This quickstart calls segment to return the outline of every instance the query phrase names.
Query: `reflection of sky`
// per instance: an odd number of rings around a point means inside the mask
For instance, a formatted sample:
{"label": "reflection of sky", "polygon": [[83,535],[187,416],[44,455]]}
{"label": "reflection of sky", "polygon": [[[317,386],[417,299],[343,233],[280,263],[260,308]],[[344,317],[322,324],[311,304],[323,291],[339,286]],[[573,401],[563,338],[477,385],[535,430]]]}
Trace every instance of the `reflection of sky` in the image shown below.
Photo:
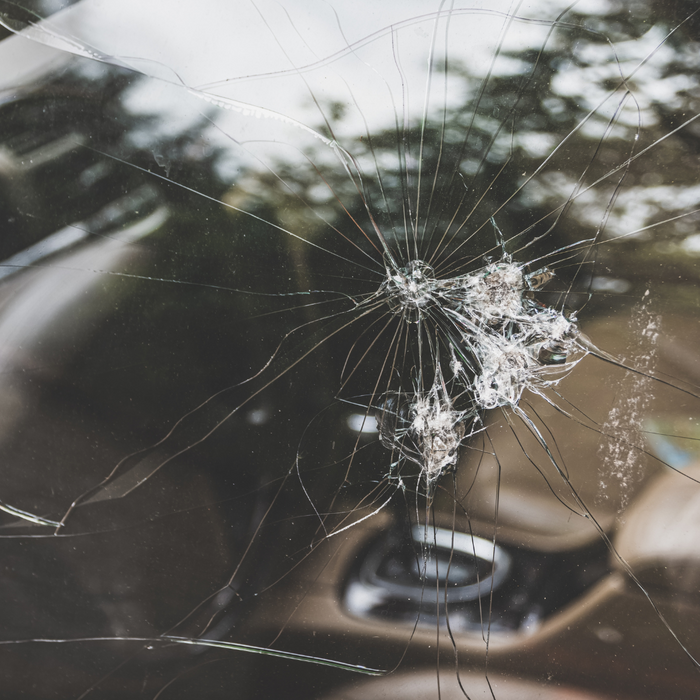
{"label": "reflection of sky", "polygon": [[[505,14],[513,11],[520,17],[553,20],[569,2],[488,0],[455,5],[450,21],[435,24],[434,17],[441,3],[416,0],[377,3],[373,0],[331,3],[320,0],[282,4],[268,0],[232,3],[212,0],[173,3],[162,0],[85,0],[50,18],[54,34],[42,38],[71,51],[90,46],[116,61],[176,84],[182,82],[237,101],[268,108],[318,128],[323,120],[314,98],[326,109],[331,100],[345,103],[348,114],[334,125],[342,131],[335,136],[363,133],[365,120],[372,131],[391,127],[406,116],[418,121],[427,105],[427,118],[436,118],[442,105],[463,105],[466,86],[460,79],[450,78],[446,86],[435,72],[428,89],[428,68],[431,55],[437,64],[447,52],[452,69],[465,65],[474,77],[486,76],[499,41],[503,40],[504,53],[542,46],[551,28],[546,22],[506,21]],[[559,94],[579,97],[592,110],[607,96],[601,81],[619,76],[620,69],[604,46],[584,50],[587,67],[566,70],[552,85]],[[136,112],[174,116],[179,94],[152,83],[132,95],[130,106]],[[660,44],[659,32],[652,29],[642,41],[622,43],[616,50],[625,71]],[[519,75],[520,63],[511,57],[501,56],[493,68],[494,75]],[[589,0],[575,4],[575,11],[605,13],[610,4],[603,0]],[[688,86],[664,84],[664,101],[673,100],[673,91]],[[333,59],[299,76],[294,70],[329,58]],[[636,98],[647,104],[653,99],[640,88]],[[584,127],[594,131],[598,125],[594,119]],[[658,90],[661,81],[655,79],[649,89]],[[634,108],[629,119],[637,120]]]}
{"label": "reflection of sky", "polygon": [[[228,78],[262,74],[309,64],[345,48],[346,42],[353,43],[392,24],[426,15],[437,10],[440,4],[416,0],[377,3],[370,0],[336,4],[310,0],[303,3],[244,2],[230,3],[213,0],[175,3],[155,0],[145,3],[140,0],[86,0],[64,14],[64,20],[78,36],[88,39],[107,53],[117,56],[149,59],[174,68],[188,84],[194,86]],[[468,3],[469,8],[484,7],[494,11],[508,11],[513,3],[483,1]],[[480,21],[484,38],[503,23],[497,16],[489,26]],[[423,26],[416,26],[414,36],[425,39]],[[528,11],[542,3],[526,3]]]}
{"label": "reflection of sky", "polygon": [[[422,112],[425,96],[428,58],[432,50],[437,61],[444,55],[445,23],[436,30],[432,17],[441,4],[415,0],[377,3],[372,0],[332,3],[317,1],[281,5],[270,1],[230,3],[213,0],[171,3],[160,0],[85,0],[50,19],[56,30],[76,40],[72,48],[80,45],[96,47],[100,52],[149,74],[198,88],[222,81],[236,81],[210,88],[212,92],[242,101],[269,107],[307,122],[320,123],[320,116],[303,81],[298,76],[279,73],[315,63],[339,52],[346,54],[326,70],[314,71],[308,79],[315,96],[322,100],[353,101],[347,88],[350,84],[364,117],[373,128],[392,126],[396,115],[388,94],[387,80],[398,112],[407,102],[414,118]],[[516,10],[519,15],[554,18],[565,3],[488,1],[484,0],[459,7],[450,22],[448,51],[452,65],[466,64],[475,75],[485,75],[505,24],[504,13]],[[529,23],[515,23],[509,26],[504,48],[518,50],[540,44],[548,27]],[[154,103],[166,109],[171,100],[164,94],[154,94],[152,84],[142,97],[144,110],[153,113]],[[442,104],[444,97],[441,85],[433,81],[430,103]],[[495,72],[510,73],[517,69],[512,59],[502,59]],[[349,55],[348,45],[372,36],[371,41],[362,43],[355,56]],[[450,84],[446,98],[457,104],[462,96]],[[356,133],[362,126],[359,116],[347,126]],[[387,30],[392,24],[401,29],[393,34]]]}
{"label": "reflection of sky", "polygon": [[[230,3],[219,0],[195,0],[175,3],[158,0],[85,0],[50,18],[56,45],[61,34],[75,40],[72,46],[63,41],[63,48],[91,47],[145,73],[253,104],[268,107],[307,123],[320,124],[321,118],[309,92],[322,101],[339,100],[350,105],[355,98],[371,128],[392,126],[407,104],[413,118],[419,117],[426,101],[427,67],[431,53],[437,63],[445,53],[445,44],[452,68],[466,65],[474,76],[485,76],[490,67],[492,55],[502,37],[504,51],[519,51],[541,46],[551,27],[545,22],[518,21],[507,23],[505,13],[513,12],[520,18],[555,19],[569,2],[486,0],[455,5],[450,24],[432,21],[442,4],[423,0],[330,2],[322,0],[280,4],[271,0]],[[553,84],[557,94],[577,96],[592,110],[607,96],[602,82],[632,71],[642,57],[653,52],[656,73],[645,70],[644,80],[635,86],[635,96],[644,106],[657,98],[667,102],[689,85],[660,79],[659,69],[667,62],[669,51],[659,46],[664,34],[653,27],[640,41],[619,43],[615,48],[621,67],[604,46],[583,46],[580,57],[587,65],[574,70],[567,68]],[[440,78],[434,76],[427,102],[436,109],[444,103],[462,104],[464,87],[452,81],[445,96]],[[155,92],[152,84],[141,97],[143,111],[170,110],[172,98]],[[603,14],[612,6],[605,0],[586,0],[575,4],[575,11]],[[494,66],[494,75],[519,74],[519,62],[503,55]],[[293,70],[336,56],[334,61],[303,75],[309,86]],[[347,119],[347,129],[357,134],[364,128],[359,114]],[[632,108],[629,118],[636,122],[636,112]],[[593,121],[585,128],[596,129]]]}
{"label": "reflection of sky", "polygon": [[[548,39],[549,22],[507,21],[505,14],[552,20],[570,3],[539,0],[519,4],[505,0],[456,3],[449,22],[434,22],[441,3],[415,0],[378,3],[374,0],[332,3],[321,0],[281,4],[271,0],[232,3],[210,0],[172,3],[161,0],[84,0],[49,19],[50,33],[37,38],[64,49],[56,58],[65,60],[66,52],[89,52],[91,46],[114,62],[128,65],[160,79],[136,83],[127,96],[126,107],[135,113],[158,117],[160,134],[173,136],[211,111],[209,104],[187,96],[182,83],[242,105],[255,105],[289,118],[288,122],[273,119],[268,112],[246,117],[239,109],[225,111],[216,119],[221,130],[208,133],[207,138],[224,143],[232,136],[251,145],[258,163],[284,157],[290,163],[302,161],[309,148],[320,146],[293,121],[321,130],[332,101],[344,104],[344,115],[330,121],[340,142],[365,132],[376,133],[407,120],[414,125],[420,123],[424,110],[428,121],[439,123],[441,107],[464,106],[467,92],[476,95],[479,80],[469,82],[453,74],[445,82],[438,67],[446,52],[453,72],[464,66],[475,79],[486,77],[501,39],[504,52],[540,48],[547,39],[556,47],[556,32]],[[607,43],[578,43],[575,54],[581,65],[567,61],[554,78],[547,108],[555,110],[557,97],[566,96],[597,115],[583,124],[580,132],[590,139],[631,137],[640,124],[645,128],[655,124],[654,101],[672,105],[692,85],[689,75],[665,76],[664,70],[677,54],[663,44],[664,31],[653,26],[637,41],[617,41],[614,55]],[[607,229],[628,232],[643,228],[666,202],[680,202],[669,186],[651,188],[646,184],[621,196]],[[546,157],[557,141],[557,135],[521,128],[515,139],[533,158]],[[580,216],[594,226],[605,207],[595,192],[579,194]],[[634,97],[619,110],[621,93],[610,94],[609,85],[619,81],[621,73],[634,75]],[[520,75],[521,62],[502,54],[493,66],[493,75]],[[590,0],[575,4],[575,11],[603,14],[612,6],[607,0]],[[31,54],[45,59],[51,52],[32,42],[21,61],[24,72],[32,69]],[[566,198],[574,186],[562,174],[557,181],[553,173],[549,188]],[[337,164],[336,155],[330,150],[313,155],[316,163]],[[697,206],[697,189],[685,192],[683,207]],[[427,69],[432,55],[436,69],[429,83]],[[650,62],[637,71],[637,64],[647,56]],[[16,61],[20,50],[15,40],[12,49]],[[614,113],[617,126],[607,132]]]}

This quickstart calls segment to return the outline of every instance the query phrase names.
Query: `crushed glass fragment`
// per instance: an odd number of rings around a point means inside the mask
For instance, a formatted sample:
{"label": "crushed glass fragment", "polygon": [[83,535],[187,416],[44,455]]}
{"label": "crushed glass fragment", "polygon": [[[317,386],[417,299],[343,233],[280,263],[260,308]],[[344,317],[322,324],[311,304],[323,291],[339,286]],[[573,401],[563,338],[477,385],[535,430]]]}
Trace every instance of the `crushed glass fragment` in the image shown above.
{"label": "crushed glass fragment", "polygon": [[[418,259],[397,270],[387,269],[387,275],[378,292],[394,313],[409,324],[418,324],[414,342],[423,343],[423,333],[434,339],[435,345],[449,348],[453,376],[448,390],[439,362],[435,365],[433,383],[429,388],[385,395],[376,410],[381,443],[386,447],[419,464],[428,484],[433,484],[446,470],[456,465],[460,443],[482,428],[484,411],[497,408],[516,407],[525,391],[538,393],[559,383],[587,353],[587,347],[581,344],[575,317],[535,300],[529,292],[544,287],[554,276],[546,267],[524,275],[523,268],[506,255],[499,261],[489,263],[473,272],[446,279],[438,279],[430,265]],[[458,397],[468,397],[468,409],[456,409],[453,400]],[[436,351],[432,348],[425,352],[435,356]]]}

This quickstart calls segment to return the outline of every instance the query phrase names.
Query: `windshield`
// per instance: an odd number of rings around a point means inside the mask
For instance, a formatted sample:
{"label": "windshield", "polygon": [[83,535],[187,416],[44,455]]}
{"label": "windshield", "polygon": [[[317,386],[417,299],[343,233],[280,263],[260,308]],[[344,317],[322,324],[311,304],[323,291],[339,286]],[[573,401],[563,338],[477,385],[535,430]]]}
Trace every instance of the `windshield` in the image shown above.
{"label": "windshield", "polygon": [[145,3],[86,0],[78,3],[0,2],[2,81],[0,105],[0,209],[5,232],[0,267],[0,496],[4,615],[1,650],[11,691],[29,697],[385,697],[562,697],[693,697],[697,682],[698,566],[698,326],[698,22],[692,5],[684,2],[284,3]]}

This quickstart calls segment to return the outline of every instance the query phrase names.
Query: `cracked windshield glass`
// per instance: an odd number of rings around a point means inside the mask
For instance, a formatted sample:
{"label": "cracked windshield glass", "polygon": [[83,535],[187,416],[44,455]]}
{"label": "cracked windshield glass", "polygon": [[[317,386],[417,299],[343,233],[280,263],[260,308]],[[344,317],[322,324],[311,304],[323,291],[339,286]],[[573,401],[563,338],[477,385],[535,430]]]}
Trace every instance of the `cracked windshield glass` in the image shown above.
{"label": "cracked windshield glass", "polygon": [[662,0],[339,2],[66,0],[0,0],[0,511],[0,678],[7,698],[231,698],[579,700],[696,699],[700,685],[700,346],[698,275],[700,252],[700,12],[692,1]]}

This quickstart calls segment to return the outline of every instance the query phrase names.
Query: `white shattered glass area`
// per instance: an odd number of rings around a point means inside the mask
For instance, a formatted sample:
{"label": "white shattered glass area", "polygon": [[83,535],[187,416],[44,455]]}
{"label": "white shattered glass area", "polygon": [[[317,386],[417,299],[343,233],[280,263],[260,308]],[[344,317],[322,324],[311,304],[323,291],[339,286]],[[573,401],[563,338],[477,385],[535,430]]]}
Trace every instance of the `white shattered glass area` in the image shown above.
{"label": "white shattered glass area", "polygon": [[[420,456],[417,461],[429,485],[456,464],[459,444],[465,439],[465,420],[472,426],[469,437],[482,428],[483,411],[503,407],[517,408],[524,391],[539,393],[545,388],[557,384],[586,353],[586,345],[579,342],[577,324],[561,312],[535,301],[532,292],[544,286],[553,274],[546,268],[527,274],[507,257],[469,274],[445,280],[436,279],[434,271],[423,261],[413,260],[403,269],[387,271],[387,277],[380,290],[391,309],[407,323],[434,326],[436,336],[446,335],[451,358],[452,388],[448,390],[438,361],[432,386],[426,391],[419,388],[403,398],[402,410],[409,412],[407,418],[397,414],[398,406],[390,407],[385,402],[379,410],[378,423],[388,427],[381,436],[386,445],[401,452],[401,441],[397,433],[389,440],[389,424],[395,430],[399,420],[409,423],[405,430],[419,448]],[[469,399],[470,410],[459,410],[454,407],[451,391]]]}

